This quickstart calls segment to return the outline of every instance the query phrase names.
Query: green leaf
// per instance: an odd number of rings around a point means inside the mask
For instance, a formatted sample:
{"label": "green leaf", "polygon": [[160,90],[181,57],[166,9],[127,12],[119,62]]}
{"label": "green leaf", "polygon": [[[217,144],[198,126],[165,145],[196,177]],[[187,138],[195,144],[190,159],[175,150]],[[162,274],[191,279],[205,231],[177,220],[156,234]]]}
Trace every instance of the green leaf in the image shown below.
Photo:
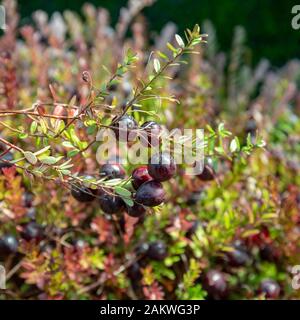
{"label": "green leaf", "polygon": [[123,197],[125,197],[130,198],[131,196],[131,192],[128,190],[122,187],[118,186],[115,187],[115,192],[122,196]]}
{"label": "green leaf", "polygon": [[68,157],[73,157],[79,153],[81,151],[77,149],[72,149],[74,150],[70,150],[67,154]]}
{"label": "green leaf", "polygon": [[74,148],[74,145],[69,141],[65,141],[61,143],[63,144],[62,145],[67,148]]}
{"label": "green leaf", "polygon": [[30,133],[33,134],[36,132],[37,126],[38,125],[36,121],[33,121],[31,124],[30,129]]}
{"label": "green leaf", "polygon": [[128,198],[123,198],[122,196],[122,200],[130,207],[132,207],[134,205],[134,201],[132,199]]}
{"label": "green leaf", "polygon": [[49,150],[51,147],[49,146],[48,146],[44,147],[44,148],[40,150],[35,152],[34,155],[37,156],[42,154]]}
{"label": "green leaf", "polygon": [[39,160],[44,164],[51,165],[52,165],[56,163],[60,160],[60,158],[56,158],[52,156],[47,156],[49,157],[45,157]]}
{"label": "green leaf", "polygon": [[239,151],[240,147],[239,140],[236,136],[231,142],[230,145],[230,151],[233,153],[237,151]]}
{"label": "green leaf", "polygon": [[177,42],[180,47],[184,48],[185,46],[183,39],[177,34],[176,33],[175,38]]}
{"label": "green leaf", "polygon": [[96,124],[92,124],[94,125],[90,125],[87,130],[87,134],[91,135],[95,133],[97,127]]}
{"label": "green leaf", "polygon": [[158,59],[154,59],[154,62],[153,63],[155,72],[158,73],[159,72],[161,67],[160,68],[160,63]]}
{"label": "green leaf", "polygon": [[25,158],[30,164],[34,165],[36,164],[38,160],[34,153],[33,153],[29,151],[26,151],[23,153]]}
{"label": "green leaf", "polygon": [[157,53],[162,59],[167,60],[168,60],[168,59],[167,55],[163,53],[160,51],[157,52]]}
{"label": "green leaf", "polygon": [[174,47],[171,43],[169,43],[168,41],[167,46],[173,53],[177,53],[177,49],[175,48]]}
{"label": "green leaf", "polygon": [[69,170],[61,170],[60,172],[65,175],[70,175],[71,173],[71,171]]}
{"label": "green leaf", "polygon": [[25,139],[29,136],[28,135],[26,132],[22,132],[24,133],[21,133],[18,135],[20,139]]}

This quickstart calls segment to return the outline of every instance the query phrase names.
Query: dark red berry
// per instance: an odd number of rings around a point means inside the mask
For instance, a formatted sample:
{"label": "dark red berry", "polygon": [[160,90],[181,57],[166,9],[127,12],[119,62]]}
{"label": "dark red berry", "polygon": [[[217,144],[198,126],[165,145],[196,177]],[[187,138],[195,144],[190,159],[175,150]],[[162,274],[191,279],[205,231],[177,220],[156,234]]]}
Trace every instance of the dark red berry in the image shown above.
{"label": "dark red berry", "polygon": [[233,267],[238,267],[243,266],[249,263],[250,259],[250,257],[246,251],[236,248],[234,248],[233,251],[227,253],[227,263]]}
{"label": "dark red berry", "polygon": [[270,242],[270,233],[267,227],[263,225],[259,233],[252,235],[247,238],[247,244],[250,246],[254,246],[263,247],[265,244],[266,243]]}
{"label": "dark red berry", "polygon": [[160,142],[160,138],[159,136],[162,130],[161,126],[157,123],[153,121],[148,121],[142,124],[140,133],[139,133],[141,144],[146,147],[154,147],[158,146]]}
{"label": "dark red berry", "polygon": [[32,207],[32,203],[34,198],[34,196],[31,192],[27,192],[27,190],[22,196],[22,200],[24,207],[28,207],[26,208]]}
{"label": "dark red berry", "polygon": [[101,166],[100,172],[100,176],[106,177],[108,179],[112,179],[119,178],[121,179],[125,177],[125,171],[123,167],[121,165],[117,164],[105,164]]}
{"label": "dark red berry", "polygon": [[203,171],[198,175],[197,176],[200,180],[207,181],[214,180],[215,174],[215,172],[213,166],[212,159],[210,158],[205,158],[205,161]]}
{"label": "dark red berry", "polygon": [[135,199],[137,203],[147,206],[152,207],[156,206],[164,202],[165,198],[165,192],[161,183],[156,181],[150,181],[146,182],[140,186],[136,193]]}
{"label": "dark red berry", "polygon": [[259,292],[265,294],[265,297],[268,299],[276,299],[279,297],[280,293],[280,288],[279,284],[275,281],[271,279],[266,279],[262,281],[260,287]]}
{"label": "dark red berry", "polygon": [[[98,194],[98,190],[90,188],[84,185],[75,184],[73,185],[72,186],[71,193],[72,195],[77,201],[82,202],[90,202],[94,200],[96,195]],[[93,177],[86,175],[88,176],[85,176],[86,181],[92,180],[93,178]]]}
{"label": "dark red berry", "polygon": [[29,222],[24,226],[21,234],[23,239],[27,240],[28,241],[33,240],[40,241],[43,239],[44,235],[44,229],[40,225],[35,222]]}
{"label": "dark red berry", "polygon": [[162,182],[168,180],[174,176],[176,172],[176,165],[174,160],[172,156],[167,153],[159,153],[152,156],[149,160],[148,167],[148,171],[151,176],[152,176],[154,180]]}
{"label": "dark red berry", "polygon": [[133,281],[138,281],[142,279],[142,274],[140,269],[140,265],[136,262],[135,261],[128,269],[128,273],[127,273],[129,278]]}
{"label": "dark red berry", "polygon": [[113,125],[111,125],[115,128],[113,129],[117,139],[124,142],[129,141],[131,141],[135,139],[137,134],[136,130],[138,129],[137,123],[133,117],[129,115],[125,114],[116,121],[118,122],[114,122],[116,119],[113,119]]}
{"label": "dark red berry", "polygon": [[133,186],[136,190],[145,182],[152,180],[152,177],[149,175],[147,166],[143,166],[136,168],[132,173],[132,184]]}
{"label": "dark red berry", "polygon": [[149,248],[149,244],[147,243],[142,243],[136,247],[135,251],[136,255],[144,255],[148,252]]}
{"label": "dark red berry", "polygon": [[260,250],[260,255],[261,259],[272,262],[277,262],[279,261],[281,256],[281,252],[279,248],[273,245],[269,244],[265,244]]}
{"label": "dark red berry", "polygon": [[[7,153],[2,156],[1,155],[0,162],[0,169],[4,168],[8,168],[13,166],[13,164],[9,163],[7,163],[14,160],[13,156],[11,152],[7,152]],[[0,154],[3,153],[4,149],[3,152],[0,148]],[[7,160],[8,162],[6,162]]]}
{"label": "dark red berry", "polygon": [[149,249],[147,253],[148,257],[151,259],[160,261],[165,259],[167,257],[168,253],[167,248],[165,243],[161,241],[157,241],[150,244]]}
{"label": "dark red berry", "polygon": [[127,206],[127,213],[129,216],[138,218],[142,216],[146,213],[146,208],[144,206],[137,203],[133,203],[135,204],[131,207]]}
{"label": "dark red berry", "polygon": [[106,193],[104,193],[100,196],[99,201],[100,207],[102,210],[104,212],[108,214],[117,214],[124,210],[125,209],[125,205],[123,201],[119,196],[113,195]]}
{"label": "dark red berry", "polygon": [[203,282],[203,288],[207,291],[209,298],[220,300],[218,299],[224,299],[227,295],[228,292],[227,287],[227,283],[226,279],[225,274],[217,270],[210,270],[205,274]]}
{"label": "dark red berry", "polygon": [[72,243],[73,243],[74,247],[79,250],[81,250],[85,248],[86,246],[87,248],[87,242],[85,240],[81,239],[74,239]]}
{"label": "dark red berry", "polygon": [[0,256],[3,256],[8,254],[15,253],[18,251],[18,241],[15,236],[8,234],[3,236],[2,236],[0,240]]}

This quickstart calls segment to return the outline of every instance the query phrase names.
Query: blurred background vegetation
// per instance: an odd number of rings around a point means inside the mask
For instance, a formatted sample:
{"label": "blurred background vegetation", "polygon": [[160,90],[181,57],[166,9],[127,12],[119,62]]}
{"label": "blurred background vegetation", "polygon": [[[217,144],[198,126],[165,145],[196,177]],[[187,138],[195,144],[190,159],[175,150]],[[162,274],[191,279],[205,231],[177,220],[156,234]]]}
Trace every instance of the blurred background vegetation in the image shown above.
{"label": "blurred background vegetation", "polygon": [[[235,0],[159,0],[151,7],[146,9],[144,12],[148,19],[150,30],[155,30],[159,31],[167,22],[171,21],[177,24],[180,29],[180,31],[197,23],[201,23],[206,19],[210,19],[215,25],[219,42],[222,50],[226,51],[230,50],[233,30],[236,25],[240,25],[244,26],[247,32],[247,42],[252,54],[248,56],[254,64],[262,57],[266,57],[275,65],[280,66],[288,60],[299,56],[300,50],[300,30],[293,30],[291,26],[291,21],[292,17],[291,10],[296,3],[289,0],[249,0],[245,1]],[[41,0],[18,0],[22,19],[21,22],[25,24],[31,19],[31,13],[38,9],[42,9],[51,14],[56,11],[63,11],[67,9],[76,11],[80,13],[81,7],[87,1],[83,0],[53,0],[49,1]],[[88,0],[98,6],[105,7],[110,11],[113,25],[116,21],[121,7],[126,5],[127,0]]]}

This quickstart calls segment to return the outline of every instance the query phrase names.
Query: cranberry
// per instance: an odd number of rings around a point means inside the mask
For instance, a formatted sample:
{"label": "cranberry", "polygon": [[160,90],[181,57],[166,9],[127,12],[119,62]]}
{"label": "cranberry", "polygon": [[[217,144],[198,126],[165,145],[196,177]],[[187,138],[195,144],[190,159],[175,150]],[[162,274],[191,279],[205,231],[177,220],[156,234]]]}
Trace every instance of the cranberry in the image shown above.
{"label": "cranberry", "polygon": [[273,245],[269,244],[265,244],[260,250],[260,255],[261,259],[272,262],[277,262],[280,260],[281,254],[280,249],[277,247]]}
{"label": "cranberry", "polygon": [[142,243],[136,247],[135,251],[138,256],[140,255],[144,255],[148,252],[149,248],[149,244],[147,243]]}
{"label": "cranberry", "polygon": [[22,199],[23,205],[28,208],[31,207],[32,207],[32,203],[34,198],[34,196],[31,192],[27,192],[27,191],[23,194]]}
{"label": "cranberry", "polygon": [[4,255],[8,254],[15,253],[18,251],[18,240],[13,235],[7,234],[8,235],[4,235],[0,240],[0,255]]}
{"label": "cranberry", "polygon": [[35,222],[29,222],[23,227],[22,236],[24,239],[28,241],[33,240],[40,241],[43,239],[44,235],[44,231],[42,227],[43,226],[41,226]]}
{"label": "cranberry", "polygon": [[215,175],[215,172],[213,166],[212,159],[210,158],[206,158],[205,161],[203,171],[198,175],[197,176],[200,180],[207,181],[213,180]]}
{"label": "cranberry", "polygon": [[144,206],[137,203],[133,203],[135,204],[131,207],[127,206],[127,214],[132,217],[136,217],[137,218],[143,216],[146,212],[146,208]]}
{"label": "cranberry", "polygon": [[149,159],[148,170],[149,174],[153,177],[154,180],[162,182],[168,180],[174,176],[176,172],[176,165],[174,160],[172,156],[167,153],[158,153],[153,156]]}
{"label": "cranberry", "polygon": [[133,117],[129,115],[126,114],[124,115],[118,119],[116,123],[114,123],[114,118],[113,121],[113,125],[115,134],[117,139],[121,141],[125,142],[129,140],[134,140],[138,132],[134,132],[138,129],[137,123]]}
{"label": "cranberry", "polygon": [[119,196],[113,195],[106,193],[104,193],[100,196],[99,201],[100,207],[102,210],[104,212],[108,214],[117,214],[124,210],[125,206],[124,202],[123,201]]}
{"label": "cranberry", "polygon": [[142,166],[135,169],[132,174],[132,184],[133,186],[136,190],[145,182],[152,180],[152,177],[149,175],[147,166]]}
{"label": "cranberry", "polygon": [[262,226],[260,232],[256,234],[252,235],[247,238],[247,244],[250,246],[254,246],[263,247],[265,244],[266,243],[270,242],[270,234],[269,230],[266,226]]}
{"label": "cranberry", "polygon": [[153,121],[148,121],[144,123],[143,123],[141,127],[142,131],[140,132],[140,136],[141,144],[146,147],[154,147],[158,146],[160,142],[160,138],[159,136],[162,130],[161,126],[157,123]]}
{"label": "cranberry", "polygon": [[210,270],[205,274],[203,282],[203,287],[207,292],[210,298],[217,299],[217,300],[222,299],[224,299],[227,295],[227,283],[226,278],[224,273],[217,270]]}
{"label": "cranberry", "polygon": [[149,249],[147,253],[148,257],[151,259],[160,261],[163,260],[167,257],[168,251],[167,253],[167,248],[165,243],[161,241],[157,241],[150,244]]}
{"label": "cranberry", "polygon": [[261,283],[259,291],[260,293],[264,293],[266,298],[269,299],[276,299],[279,297],[280,293],[280,288],[279,284],[275,281],[271,279],[266,279],[261,282]]}
{"label": "cranberry", "polygon": [[74,198],[78,201],[81,202],[90,202],[94,200],[95,199],[96,191],[96,190],[91,189],[84,186],[72,186],[71,193]]}
{"label": "cranberry", "polygon": [[[4,168],[8,168],[13,166],[13,164],[5,162],[6,161],[10,161],[14,160],[13,156],[11,152],[7,152],[7,153],[2,156],[1,155],[0,162],[0,169]],[[0,150],[0,154],[4,152],[4,150]],[[6,160],[4,161],[1,160]]]}
{"label": "cranberry", "polygon": [[146,182],[140,186],[136,193],[135,199],[137,203],[147,206],[152,207],[156,206],[160,204],[164,201],[165,197],[165,192],[161,183],[156,181],[149,181],[147,182]]}
{"label": "cranberry", "polygon": [[236,248],[234,248],[233,251],[227,253],[227,258],[229,265],[231,265],[233,267],[238,267],[243,266],[249,263],[250,259],[250,258],[247,252]]}
{"label": "cranberry", "polygon": [[87,248],[87,242],[84,240],[79,238],[77,239],[73,239],[72,243],[76,249],[81,250],[85,248],[86,246]]}
{"label": "cranberry", "polygon": [[[80,185],[77,184],[73,185],[72,186],[71,193],[72,195],[77,201],[82,202],[90,202],[94,200],[96,195],[98,194],[98,190],[90,188],[84,185]],[[86,175],[85,178],[87,181],[93,179],[93,177],[88,175]]]}
{"label": "cranberry", "polygon": [[128,273],[127,273],[129,278],[133,281],[140,281],[142,278],[142,274],[140,268],[140,266],[138,262],[134,262],[128,269]]}
{"label": "cranberry", "polygon": [[102,165],[100,171],[100,175],[105,177],[108,179],[112,179],[119,178],[121,179],[125,177],[125,171],[123,167],[121,165],[117,164],[107,164],[109,163]]}

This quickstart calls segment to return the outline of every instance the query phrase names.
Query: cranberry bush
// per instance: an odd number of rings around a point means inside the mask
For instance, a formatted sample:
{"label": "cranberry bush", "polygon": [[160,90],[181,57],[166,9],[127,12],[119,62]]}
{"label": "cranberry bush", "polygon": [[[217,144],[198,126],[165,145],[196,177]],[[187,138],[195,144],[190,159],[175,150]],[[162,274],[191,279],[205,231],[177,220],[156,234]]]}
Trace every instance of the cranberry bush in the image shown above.
{"label": "cranberry bush", "polygon": [[[129,1],[128,6],[122,9],[115,30],[110,26],[108,11],[86,4],[83,8],[84,19],[69,11],[49,17],[41,10],[33,15],[34,24],[20,27],[15,1],[7,0],[6,5],[8,27],[0,39],[1,56],[0,73],[1,174],[0,179],[1,210],[0,215],[0,259],[7,271],[7,289],[0,298],[47,299],[258,299],[298,298],[299,293],[291,287],[292,280],[291,267],[300,263],[299,250],[300,219],[299,164],[300,114],[298,81],[300,73],[299,61],[291,61],[280,70],[273,71],[264,59],[254,70],[246,60],[245,33],[241,27],[236,29],[230,59],[217,51],[216,33],[209,21],[202,26],[207,35],[201,33],[198,25],[181,36],[176,34],[174,25],[168,24],[151,46],[141,9],[153,1]],[[162,139],[164,129],[204,128],[205,133],[202,147],[205,155],[203,171],[195,176],[185,174],[186,165],[177,163],[165,150],[167,144],[181,147],[185,142],[184,136],[179,139],[171,133]],[[158,147],[148,164],[119,163],[116,159],[123,158],[118,147],[114,150],[116,158],[109,162],[99,156],[99,131],[111,129],[124,145],[131,145],[138,140],[145,148]],[[194,142],[190,148],[196,153],[197,146]],[[128,29],[133,35],[126,37]]]}

